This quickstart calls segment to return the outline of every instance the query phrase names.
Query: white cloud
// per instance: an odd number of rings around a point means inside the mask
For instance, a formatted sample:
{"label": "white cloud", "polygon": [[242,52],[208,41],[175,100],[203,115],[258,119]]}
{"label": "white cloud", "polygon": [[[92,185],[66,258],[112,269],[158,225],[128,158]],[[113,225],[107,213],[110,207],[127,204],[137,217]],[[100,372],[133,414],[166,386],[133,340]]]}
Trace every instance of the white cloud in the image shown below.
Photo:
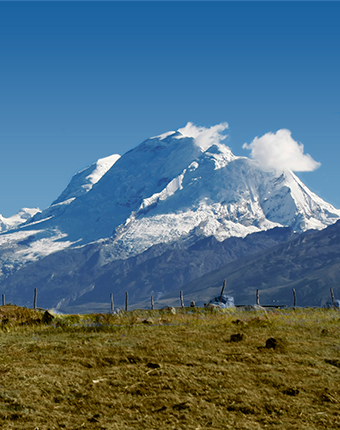
{"label": "white cloud", "polygon": [[267,133],[260,138],[256,137],[249,145],[246,142],[242,147],[251,151],[251,157],[258,162],[261,168],[268,170],[274,170],[285,171],[289,170],[298,172],[307,171],[312,171],[316,169],[321,165],[317,162],[308,154],[304,154],[304,148],[303,144],[296,142],[291,136],[291,132],[286,129],[282,129],[274,133]]}
{"label": "white cloud", "polygon": [[191,137],[195,139],[195,143],[205,151],[215,143],[219,143],[228,136],[220,134],[230,126],[226,122],[212,126],[209,128],[195,126],[192,122],[188,122],[186,126],[177,131],[183,135],[176,138]]}

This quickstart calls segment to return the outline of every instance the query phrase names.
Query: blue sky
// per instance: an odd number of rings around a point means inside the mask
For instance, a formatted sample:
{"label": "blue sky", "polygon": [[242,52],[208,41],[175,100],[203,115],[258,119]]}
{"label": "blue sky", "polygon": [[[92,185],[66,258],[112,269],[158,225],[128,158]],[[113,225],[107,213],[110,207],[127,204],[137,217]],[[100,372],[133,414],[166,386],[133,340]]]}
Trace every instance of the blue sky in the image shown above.
{"label": "blue sky", "polygon": [[291,130],[293,139],[304,144],[305,151],[321,164],[318,170],[299,174],[303,181],[324,199],[340,208],[340,2],[0,2],[0,214],[11,216],[22,207],[47,207],[65,188],[72,175],[98,159],[114,153],[122,154],[149,137],[182,127],[189,121],[201,126],[209,126],[225,121],[229,123],[227,143],[236,155],[249,155],[249,150],[241,148],[245,142],[250,143],[255,137],[284,128]]}

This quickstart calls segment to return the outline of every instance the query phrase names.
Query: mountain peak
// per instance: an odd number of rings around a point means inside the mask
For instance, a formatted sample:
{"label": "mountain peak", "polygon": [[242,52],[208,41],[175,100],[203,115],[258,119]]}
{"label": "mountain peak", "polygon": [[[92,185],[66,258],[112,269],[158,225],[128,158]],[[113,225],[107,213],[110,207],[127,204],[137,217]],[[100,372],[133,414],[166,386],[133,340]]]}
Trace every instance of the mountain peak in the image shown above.
{"label": "mountain peak", "polygon": [[60,204],[64,202],[69,202],[69,201],[86,193],[92,189],[93,185],[97,183],[102,177],[116,162],[121,156],[117,154],[113,154],[104,158],[98,159],[95,163],[84,169],[75,174],[67,187],[63,192],[52,204],[53,205]]}
{"label": "mountain peak", "polygon": [[[147,139],[147,142],[154,141],[154,140],[161,141],[165,141],[165,143],[170,143],[175,141],[173,140],[188,139],[192,139],[196,146],[200,148],[204,152],[208,149],[214,145],[219,145],[222,141],[226,139],[227,135],[221,134],[229,127],[227,123],[223,123],[213,126],[209,127],[195,126],[192,122],[188,122],[184,127],[180,128],[176,131],[172,131],[166,132],[160,135]],[[223,146],[227,148],[224,144]]]}

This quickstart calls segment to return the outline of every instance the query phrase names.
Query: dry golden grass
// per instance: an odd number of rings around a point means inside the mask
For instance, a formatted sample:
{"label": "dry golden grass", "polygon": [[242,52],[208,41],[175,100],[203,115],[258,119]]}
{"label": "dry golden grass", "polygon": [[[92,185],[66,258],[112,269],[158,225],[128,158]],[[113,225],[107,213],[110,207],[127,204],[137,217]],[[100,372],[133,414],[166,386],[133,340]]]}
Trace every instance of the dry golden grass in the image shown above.
{"label": "dry golden grass", "polygon": [[[177,310],[175,315],[168,310],[158,311],[135,311],[119,315],[60,316],[54,318],[51,324],[42,324],[42,313],[7,305],[0,308],[0,423],[2,429],[249,429],[340,429],[340,313],[334,310],[311,309],[267,312],[251,312],[192,309]],[[232,341],[230,335],[241,334]],[[277,341],[267,342],[271,337]]]}

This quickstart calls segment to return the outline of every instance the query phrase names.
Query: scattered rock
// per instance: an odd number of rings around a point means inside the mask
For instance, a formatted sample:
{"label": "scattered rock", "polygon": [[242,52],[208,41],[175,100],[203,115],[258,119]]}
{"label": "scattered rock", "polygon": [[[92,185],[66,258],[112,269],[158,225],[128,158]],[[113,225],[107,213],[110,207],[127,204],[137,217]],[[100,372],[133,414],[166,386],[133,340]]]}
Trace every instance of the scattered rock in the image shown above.
{"label": "scattered rock", "polygon": [[285,349],[285,343],[282,339],[278,338],[277,339],[273,338],[268,338],[270,339],[267,339],[265,348],[269,349],[273,349],[277,351],[283,352]]}
{"label": "scattered rock", "polygon": [[276,349],[277,345],[277,340],[274,338],[269,338],[268,340],[267,338],[266,344],[266,348],[268,349],[273,348],[271,349]]}
{"label": "scattered rock", "polygon": [[165,307],[164,310],[174,315],[176,314],[176,308],[172,307]]}
{"label": "scattered rock", "polygon": [[90,418],[86,421],[93,423],[97,423],[98,422],[98,418],[101,416],[98,414],[94,414],[96,415],[92,415],[94,416]]}
{"label": "scattered rock", "polygon": [[42,323],[45,324],[51,324],[54,318],[54,316],[50,313],[47,311],[46,310],[42,318]]}
{"label": "scattered rock", "polygon": [[325,359],[325,362],[334,366],[340,368],[340,360],[338,359]]}
{"label": "scattered rock", "polygon": [[156,369],[161,367],[158,363],[154,363],[149,362],[146,366],[151,369]]}
{"label": "scattered rock", "polygon": [[244,335],[243,333],[239,333],[237,334],[232,334],[230,337],[230,342],[239,342],[243,340],[244,339]]}
{"label": "scattered rock", "polygon": [[289,388],[285,390],[284,389],[283,394],[285,394],[291,396],[295,396],[299,394],[299,389]]}
{"label": "scattered rock", "polygon": [[154,324],[154,320],[151,318],[147,318],[146,320],[145,318],[142,322],[143,324],[150,325]]}
{"label": "scattered rock", "polygon": [[184,402],[177,404],[173,406],[173,409],[176,410],[180,410],[189,409],[191,408],[191,404],[188,402]]}

